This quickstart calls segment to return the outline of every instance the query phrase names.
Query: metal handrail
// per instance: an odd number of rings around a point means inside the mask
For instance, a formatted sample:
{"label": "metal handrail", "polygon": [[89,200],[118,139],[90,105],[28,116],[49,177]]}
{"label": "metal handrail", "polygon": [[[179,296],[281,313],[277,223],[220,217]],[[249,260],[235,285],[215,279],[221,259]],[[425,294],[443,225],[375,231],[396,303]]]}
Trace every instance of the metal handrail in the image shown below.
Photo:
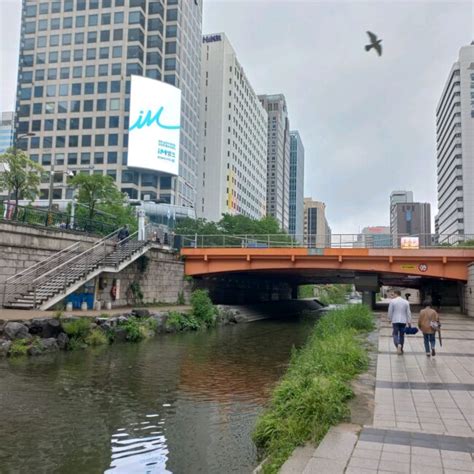
{"label": "metal handrail", "polygon": [[33,271],[36,271],[37,267],[41,266],[41,265],[53,262],[56,258],[65,256],[62,255],[70,252],[79,246],[80,246],[81,242],[76,242],[57,253],[44,259],[25,269],[21,272],[14,275],[8,278],[4,283],[8,283],[12,280],[16,279],[16,278],[25,276]]}
{"label": "metal handrail", "polygon": [[[463,248],[474,247],[474,234],[395,234],[311,234],[299,235],[275,234],[194,234],[190,235],[178,234],[182,242],[182,247],[193,248],[226,247],[230,248],[235,247],[260,248],[271,247],[288,247],[316,249],[331,248],[374,248],[378,249],[411,248]],[[410,241],[401,239],[414,237],[419,239],[410,248]]]}
{"label": "metal handrail", "polygon": [[[119,230],[116,230],[108,236],[102,239],[93,246],[69,260],[56,267],[32,281],[33,285],[41,278],[48,276],[52,272],[57,270],[76,261],[79,258],[90,253],[92,253],[98,248],[106,245],[106,241],[111,239],[113,236],[119,232]],[[136,232],[130,236],[131,237],[138,234],[138,232]],[[119,243],[123,242],[128,239],[124,239]]]}

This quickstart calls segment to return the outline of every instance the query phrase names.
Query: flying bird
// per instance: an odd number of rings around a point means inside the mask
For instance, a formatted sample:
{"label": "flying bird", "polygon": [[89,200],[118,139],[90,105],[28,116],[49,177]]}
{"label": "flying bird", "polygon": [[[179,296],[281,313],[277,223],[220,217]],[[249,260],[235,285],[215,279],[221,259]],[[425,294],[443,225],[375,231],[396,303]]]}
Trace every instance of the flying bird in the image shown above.
{"label": "flying bird", "polygon": [[382,47],[381,45],[382,39],[378,39],[377,37],[378,36],[373,33],[369,31],[367,31],[367,33],[370,39],[370,44],[366,45],[365,48],[366,51],[370,51],[373,47],[377,52],[380,57],[382,54]]}

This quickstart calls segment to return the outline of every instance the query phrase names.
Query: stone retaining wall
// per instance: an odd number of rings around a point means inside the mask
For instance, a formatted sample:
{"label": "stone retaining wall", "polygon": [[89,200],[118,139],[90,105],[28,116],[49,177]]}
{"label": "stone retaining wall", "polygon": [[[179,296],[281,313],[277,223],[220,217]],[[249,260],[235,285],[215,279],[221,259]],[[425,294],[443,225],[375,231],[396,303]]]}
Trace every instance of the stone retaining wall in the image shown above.
{"label": "stone retaining wall", "polygon": [[96,238],[52,228],[46,229],[32,226],[0,221],[0,306],[3,301],[3,283],[10,277],[37,263],[79,241],[92,244],[98,239]]}
{"label": "stone retaining wall", "polygon": [[[131,287],[133,281],[137,283],[143,295],[143,303],[177,303],[181,293],[188,303],[191,284],[185,281],[184,264],[180,259],[178,254],[169,251],[158,249],[151,249],[143,256],[119,273],[103,273],[98,279],[96,295],[96,301],[100,301],[104,309],[106,302],[111,302],[113,307],[121,307],[139,303],[134,297]],[[113,300],[111,292],[114,282],[119,282],[118,298]]]}
{"label": "stone retaining wall", "polygon": [[468,282],[465,288],[465,308],[468,316],[474,317],[474,262],[468,267]]}

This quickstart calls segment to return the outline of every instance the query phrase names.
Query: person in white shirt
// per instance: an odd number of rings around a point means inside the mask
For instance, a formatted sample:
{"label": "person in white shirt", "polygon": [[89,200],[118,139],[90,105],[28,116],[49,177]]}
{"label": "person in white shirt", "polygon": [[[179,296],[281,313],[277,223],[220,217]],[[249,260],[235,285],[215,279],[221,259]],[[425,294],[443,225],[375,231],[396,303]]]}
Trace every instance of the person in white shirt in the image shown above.
{"label": "person in white shirt", "polygon": [[398,290],[394,290],[395,296],[389,304],[388,313],[388,318],[392,325],[393,329],[393,340],[398,354],[403,354],[404,338],[404,332],[407,324],[410,328],[412,320],[409,302],[401,297],[401,292]]}

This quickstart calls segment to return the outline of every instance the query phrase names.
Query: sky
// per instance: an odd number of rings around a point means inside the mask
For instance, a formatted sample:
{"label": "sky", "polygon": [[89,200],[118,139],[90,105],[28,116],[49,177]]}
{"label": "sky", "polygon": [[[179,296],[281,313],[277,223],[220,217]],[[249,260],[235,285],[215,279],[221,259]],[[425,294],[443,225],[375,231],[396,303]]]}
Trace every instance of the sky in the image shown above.
{"label": "sky", "polygon": [[[234,48],[256,94],[284,93],[287,101],[291,129],[299,131],[305,147],[305,195],[325,202],[328,220],[333,233],[357,233],[366,225],[389,225],[389,197],[392,190],[413,190],[415,201],[432,203],[432,218],[436,212],[436,155],[435,110],[451,66],[457,59],[460,47],[471,43],[474,35],[474,1],[382,1],[250,0],[204,0],[203,34],[225,32]],[[16,82],[21,0],[0,0],[0,110],[13,109]],[[383,55],[379,58],[374,51],[366,52],[367,29],[382,37]]]}

